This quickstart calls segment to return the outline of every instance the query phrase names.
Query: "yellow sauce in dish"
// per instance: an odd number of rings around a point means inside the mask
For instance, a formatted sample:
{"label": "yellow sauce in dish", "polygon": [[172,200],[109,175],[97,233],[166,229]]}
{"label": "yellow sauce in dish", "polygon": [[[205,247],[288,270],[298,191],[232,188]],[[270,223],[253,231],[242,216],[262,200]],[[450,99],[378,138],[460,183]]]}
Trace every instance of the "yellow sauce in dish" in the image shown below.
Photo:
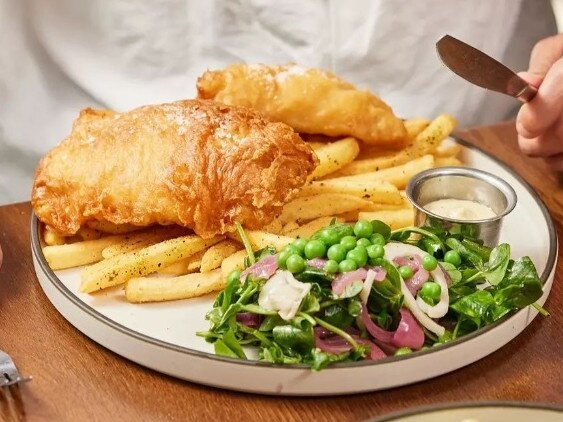
{"label": "yellow sauce in dish", "polygon": [[470,221],[487,219],[495,217],[496,213],[492,209],[487,206],[477,202],[469,200],[449,199],[441,199],[429,203],[423,206],[426,210],[442,217],[460,220]]}

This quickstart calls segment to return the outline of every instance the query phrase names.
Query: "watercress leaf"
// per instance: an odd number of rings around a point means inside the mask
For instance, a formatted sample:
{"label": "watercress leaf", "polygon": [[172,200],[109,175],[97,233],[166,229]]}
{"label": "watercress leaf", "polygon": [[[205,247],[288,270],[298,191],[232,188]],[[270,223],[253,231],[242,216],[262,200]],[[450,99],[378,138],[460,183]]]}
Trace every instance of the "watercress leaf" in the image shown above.
{"label": "watercress leaf", "polygon": [[267,316],[262,323],[259,328],[259,331],[263,332],[267,332],[272,331],[274,327],[278,325],[282,325],[286,324],[286,320],[285,322],[278,314],[275,315]]}
{"label": "watercress leaf", "polygon": [[272,332],[274,341],[286,352],[289,351],[294,351],[298,353],[305,354],[309,352],[314,346],[314,337],[312,325],[306,321],[301,324],[301,329],[290,324],[284,325],[279,325],[273,328]]}
{"label": "watercress leaf", "polygon": [[484,278],[493,286],[497,285],[504,279],[510,258],[510,245],[503,243],[494,248],[490,254],[489,262],[486,269],[483,273]]}
{"label": "watercress leaf", "polygon": [[440,266],[447,272],[452,282],[452,285],[454,285],[461,282],[462,278],[462,274],[460,270],[457,269],[454,265],[447,262],[440,262]]}
{"label": "watercress leaf", "polygon": [[275,255],[277,252],[275,248],[271,246],[266,246],[266,247],[259,250],[254,253],[257,262],[264,258],[271,255]]}
{"label": "watercress leaf", "polygon": [[465,238],[461,240],[461,241],[464,246],[481,257],[483,261],[489,261],[492,250],[488,247],[478,243],[479,242]]}
{"label": "watercress leaf", "polygon": [[464,261],[471,263],[474,266],[481,270],[483,269],[484,264],[483,260],[480,255],[470,250],[459,240],[453,237],[449,237],[445,242],[448,247],[458,253]]}
{"label": "watercress leaf", "polygon": [[213,343],[214,345],[214,350],[216,355],[229,357],[234,358],[239,358],[239,357],[230,347],[226,345],[224,341],[220,339],[219,339]]}
{"label": "watercress leaf", "polygon": [[461,298],[469,295],[476,291],[475,287],[473,286],[474,287],[467,285],[459,284],[461,285],[452,285],[449,289],[449,297],[450,303],[453,303],[457,301]]}
{"label": "watercress leaf", "polygon": [[301,363],[302,359],[301,355],[297,354],[290,355],[284,353],[280,347],[276,344],[272,342],[272,346],[261,348],[259,355],[259,359],[263,361],[279,364],[294,364]]}
{"label": "watercress leaf", "polygon": [[228,281],[228,282],[225,288],[219,296],[220,298],[221,309],[224,314],[230,305],[232,304],[235,291],[237,290],[240,285],[240,280],[232,279]]}
{"label": "watercress leaf", "polygon": [[249,312],[256,314],[263,315],[276,315],[278,311],[275,311],[261,307],[261,306],[251,303],[250,304],[242,305],[240,307],[240,311],[244,311]]}
{"label": "watercress leaf", "polygon": [[389,239],[391,234],[391,230],[390,226],[383,222],[379,220],[372,220],[371,223],[373,230],[374,233],[378,233],[380,234],[387,240]]}
{"label": "watercress leaf", "polygon": [[323,352],[317,349],[313,349],[303,362],[311,367],[314,371],[318,371],[323,369],[330,365],[338,362],[342,362],[350,360],[350,353],[348,352],[343,353],[339,354],[334,354]]}
{"label": "watercress leaf", "polygon": [[[354,320],[354,316],[350,315],[347,309],[346,309],[340,304],[335,304],[325,308],[322,317],[326,322],[339,328],[344,329],[348,327],[352,324]],[[361,311],[361,304],[360,309]]]}
{"label": "watercress leaf", "polygon": [[490,307],[495,306],[495,301],[491,293],[485,290],[479,290],[462,297],[454,303],[449,306],[452,309],[460,315],[472,321],[479,327],[485,322],[485,318]]}
{"label": "watercress leaf", "polygon": [[355,280],[346,286],[343,293],[337,298],[341,299],[354,297],[356,296],[362,291],[363,287],[363,281],[359,280]]}
{"label": "watercress leaf", "polygon": [[326,285],[331,283],[334,277],[321,269],[319,269],[312,267],[307,267],[305,270],[294,276],[298,281],[310,283],[318,283]]}
{"label": "watercress leaf", "polygon": [[354,318],[360,316],[362,310],[362,306],[361,302],[357,299],[350,299],[348,305],[347,310],[350,315]]}
{"label": "watercress leaf", "polygon": [[314,294],[310,293],[308,293],[306,297],[303,300],[301,304],[300,311],[306,313],[315,313],[319,311],[320,310],[320,306],[319,302],[317,298]]}
{"label": "watercress leaf", "polygon": [[393,327],[394,323],[394,320],[392,315],[385,311],[383,311],[377,314],[374,314],[376,324],[380,327],[384,329],[384,330],[391,331],[397,327]]}
{"label": "watercress leaf", "polygon": [[397,269],[394,265],[385,259],[381,258],[381,259],[374,260],[374,265],[380,266],[384,268],[386,272],[386,278],[382,281],[373,284],[368,300],[368,307],[372,312],[377,313],[383,310],[387,310],[391,315],[395,316],[399,311],[403,302],[403,295],[401,291],[401,278]]}
{"label": "watercress leaf", "polygon": [[246,356],[241,346],[236,338],[233,330],[227,330],[223,336],[222,342],[241,359],[246,359]]}
{"label": "watercress leaf", "polygon": [[520,309],[533,303],[539,299],[543,294],[542,285],[534,265],[530,258],[526,256],[515,261],[508,276],[503,279],[498,285],[494,295],[494,299],[497,304],[512,309]]}

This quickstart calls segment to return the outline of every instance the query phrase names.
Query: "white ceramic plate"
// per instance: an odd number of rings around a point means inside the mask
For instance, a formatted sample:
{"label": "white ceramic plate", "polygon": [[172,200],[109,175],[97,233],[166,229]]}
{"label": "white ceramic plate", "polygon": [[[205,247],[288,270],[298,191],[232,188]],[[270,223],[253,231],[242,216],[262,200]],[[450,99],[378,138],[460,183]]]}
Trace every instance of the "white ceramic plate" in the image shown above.
{"label": "white ceramic plate", "polygon": [[[34,264],[39,281],[48,298],[62,315],[73,325],[96,342],[126,358],[157,371],[190,381],[229,389],[268,394],[293,395],[321,395],[344,394],[378,390],[409,384],[441,375],[472,363],[497,350],[519,334],[538,313],[532,308],[524,309],[474,333],[442,346],[400,357],[391,357],[377,362],[367,361],[339,364],[319,372],[313,372],[304,366],[280,366],[254,361],[245,361],[215,356],[211,345],[195,335],[195,331],[206,330],[209,326],[203,315],[211,308],[214,295],[182,301],[136,305],[127,303],[120,287],[92,295],[79,293],[79,269],[54,272],[49,269],[41,251],[37,219],[32,219],[32,244]],[[529,255],[536,265],[544,285],[544,294],[538,302],[543,305],[551,288],[557,253],[557,244],[554,227],[548,212],[533,190],[512,171],[481,151],[471,147],[465,147],[465,161],[471,166],[496,174],[510,183],[518,194],[518,203],[515,209],[506,219],[499,240],[511,243],[513,256]]]}
{"label": "white ceramic plate", "polygon": [[496,422],[500,421],[521,422],[539,421],[537,422],[559,422],[563,420],[563,407],[551,404],[542,404],[526,402],[473,402],[469,403],[450,403],[423,408],[413,409],[388,415],[371,420],[370,422]]}

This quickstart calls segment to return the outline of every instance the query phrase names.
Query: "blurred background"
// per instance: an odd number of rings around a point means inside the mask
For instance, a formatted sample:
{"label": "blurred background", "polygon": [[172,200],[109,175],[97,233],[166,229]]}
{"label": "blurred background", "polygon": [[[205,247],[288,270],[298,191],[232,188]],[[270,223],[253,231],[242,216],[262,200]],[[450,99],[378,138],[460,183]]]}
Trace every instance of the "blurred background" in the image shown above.
{"label": "blurred background", "polygon": [[0,184],[0,204],[28,200],[34,170],[40,158],[67,135],[78,112],[84,107],[107,108],[121,111],[142,105],[194,97],[196,78],[208,68],[218,68],[234,62],[292,63],[329,69],[359,87],[371,90],[392,106],[396,114],[406,118],[419,116],[431,118],[444,111],[454,115],[462,127],[488,124],[514,118],[519,104],[512,99],[474,87],[447,71],[436,57],[434,43],[447,32],[481,49],[517,71],[526,69],[531,49],[537,41],[561,30],[563,23],[563,0],[429,0],[424,2],[371,0],[313,0],[307,1],[241,0],[209,1],[185,0],[0,0]]}

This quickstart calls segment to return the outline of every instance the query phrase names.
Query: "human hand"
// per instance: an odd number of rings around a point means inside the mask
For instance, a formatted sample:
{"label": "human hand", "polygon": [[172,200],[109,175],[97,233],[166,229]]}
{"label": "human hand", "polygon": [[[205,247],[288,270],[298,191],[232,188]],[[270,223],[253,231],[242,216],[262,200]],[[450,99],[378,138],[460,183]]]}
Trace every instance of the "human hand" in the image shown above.
{"label": "human hand", "polygon": [[543,157],[550,168],[557,171],[563,171],[563,33],[539,41],[532,50],[530,61],[529,70],[518,74],[530,84],[538,88],[538,92],[532,101],[523,105],[518,114],[516,124],[520,149],[524,154],[535,157]]}

